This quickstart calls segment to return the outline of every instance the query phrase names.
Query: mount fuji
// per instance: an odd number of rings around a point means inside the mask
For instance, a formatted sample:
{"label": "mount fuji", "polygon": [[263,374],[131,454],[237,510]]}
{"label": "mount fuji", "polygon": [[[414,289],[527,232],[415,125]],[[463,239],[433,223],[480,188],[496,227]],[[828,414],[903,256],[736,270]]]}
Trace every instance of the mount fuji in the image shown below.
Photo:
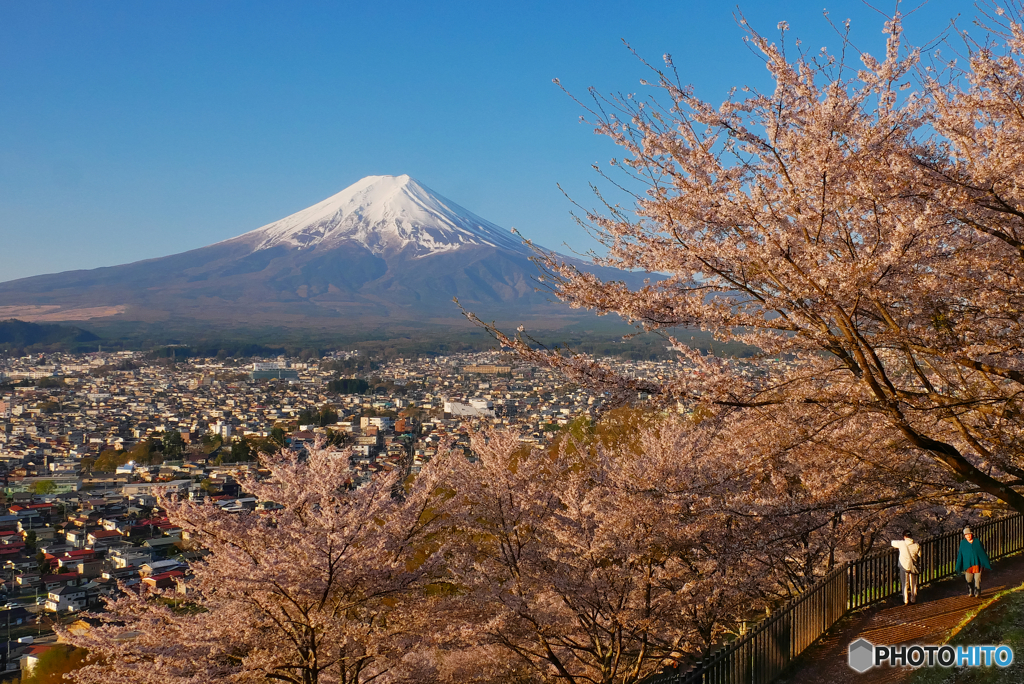
{"label": "mount fuji", "polygon": [[[482,317],[504,321],[547,319],[578,320],[581,315],[536,289],[536,267],[529,259],[533,252],[511,234],[405,176],[368,176],[333,196],[285,218],[228,240],[179,254],[112,267],[37,276],[0,283],[0,318],[59,321],[88,320],[95,324],[126,322],[181,324],[200,322],[211,327],[266,325],[356,330],[385,324],[450,325],[463,322],[452,297]],[[609,279],[634,280],[633,276],[565,257],[580,266]]]}

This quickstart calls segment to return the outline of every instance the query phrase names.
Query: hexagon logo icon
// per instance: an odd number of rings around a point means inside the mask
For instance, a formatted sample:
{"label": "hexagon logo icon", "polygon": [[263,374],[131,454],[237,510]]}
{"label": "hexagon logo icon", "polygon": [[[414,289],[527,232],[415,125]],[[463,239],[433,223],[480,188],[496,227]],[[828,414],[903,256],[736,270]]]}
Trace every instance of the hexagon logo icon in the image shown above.
{"label": "hexagon logo icon", "polygon": [[859,673],[863,673],[872,668],[874,663],[874,645],[862,637],[849,645],[848,652],[848,663],[850,667]]}

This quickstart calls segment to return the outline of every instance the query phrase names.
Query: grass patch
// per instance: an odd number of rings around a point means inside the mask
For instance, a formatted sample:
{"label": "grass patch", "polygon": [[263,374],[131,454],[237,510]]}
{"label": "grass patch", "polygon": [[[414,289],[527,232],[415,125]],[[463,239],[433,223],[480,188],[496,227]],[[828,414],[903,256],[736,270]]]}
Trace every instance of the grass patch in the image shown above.
{"label": "grass patch", "polygon": [[1014,662],[1008,668],[990,667],[971,668],[967,667],[946,669],[938,667],[920,669],[907,680],[908,684],[1019,684],[1024,681],[1024,584],[1017,587],[1000,592],[969,614],[961,624],[954,628],[942,643],[954,646],[963,645],[1006,645],[1012,648],[1014,653]]}

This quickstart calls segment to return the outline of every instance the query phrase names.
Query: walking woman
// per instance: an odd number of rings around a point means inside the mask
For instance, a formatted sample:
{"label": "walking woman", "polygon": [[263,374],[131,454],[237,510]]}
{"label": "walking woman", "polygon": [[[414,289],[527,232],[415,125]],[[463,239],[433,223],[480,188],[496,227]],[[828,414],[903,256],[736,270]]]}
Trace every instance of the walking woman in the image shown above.
{"label": "walking woman", "polygon": [[921,553],[920,545],[914,541],[909,530],[903,532],[903,539],[891,541],[891,545],[899,550],[899,565],[904,604],[912,604],[916,603],[920,557]]}
{"label": "walking woman", "polygon": [[980,541],[975,538],[969,526],[964,528],[963,533],[964,537],[961,541],[955,568],[956,573],[964,572],[966,580],[969,586],[969,595],[975,597],[980,595],[981,573],[983,569],[991,570],[989,559]]}

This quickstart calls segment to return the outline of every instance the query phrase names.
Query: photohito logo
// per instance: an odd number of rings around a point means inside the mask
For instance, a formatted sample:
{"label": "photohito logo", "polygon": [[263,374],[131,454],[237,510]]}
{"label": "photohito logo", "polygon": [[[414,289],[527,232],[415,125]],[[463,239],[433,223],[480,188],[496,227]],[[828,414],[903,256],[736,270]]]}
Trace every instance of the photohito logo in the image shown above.
{"label": "photohito logo", "polygon": [[887,663],[891,666],[931,667],[938,666],[947,668],[955,666],[978,667],[995,666],[1005,668],[1012,664],[1014,657],[1012,648],[1002,645],[939,646],[929,645],[875,645],[862,638],[851,643],[848,648],[848,665],[860,674],[870,669]]}

